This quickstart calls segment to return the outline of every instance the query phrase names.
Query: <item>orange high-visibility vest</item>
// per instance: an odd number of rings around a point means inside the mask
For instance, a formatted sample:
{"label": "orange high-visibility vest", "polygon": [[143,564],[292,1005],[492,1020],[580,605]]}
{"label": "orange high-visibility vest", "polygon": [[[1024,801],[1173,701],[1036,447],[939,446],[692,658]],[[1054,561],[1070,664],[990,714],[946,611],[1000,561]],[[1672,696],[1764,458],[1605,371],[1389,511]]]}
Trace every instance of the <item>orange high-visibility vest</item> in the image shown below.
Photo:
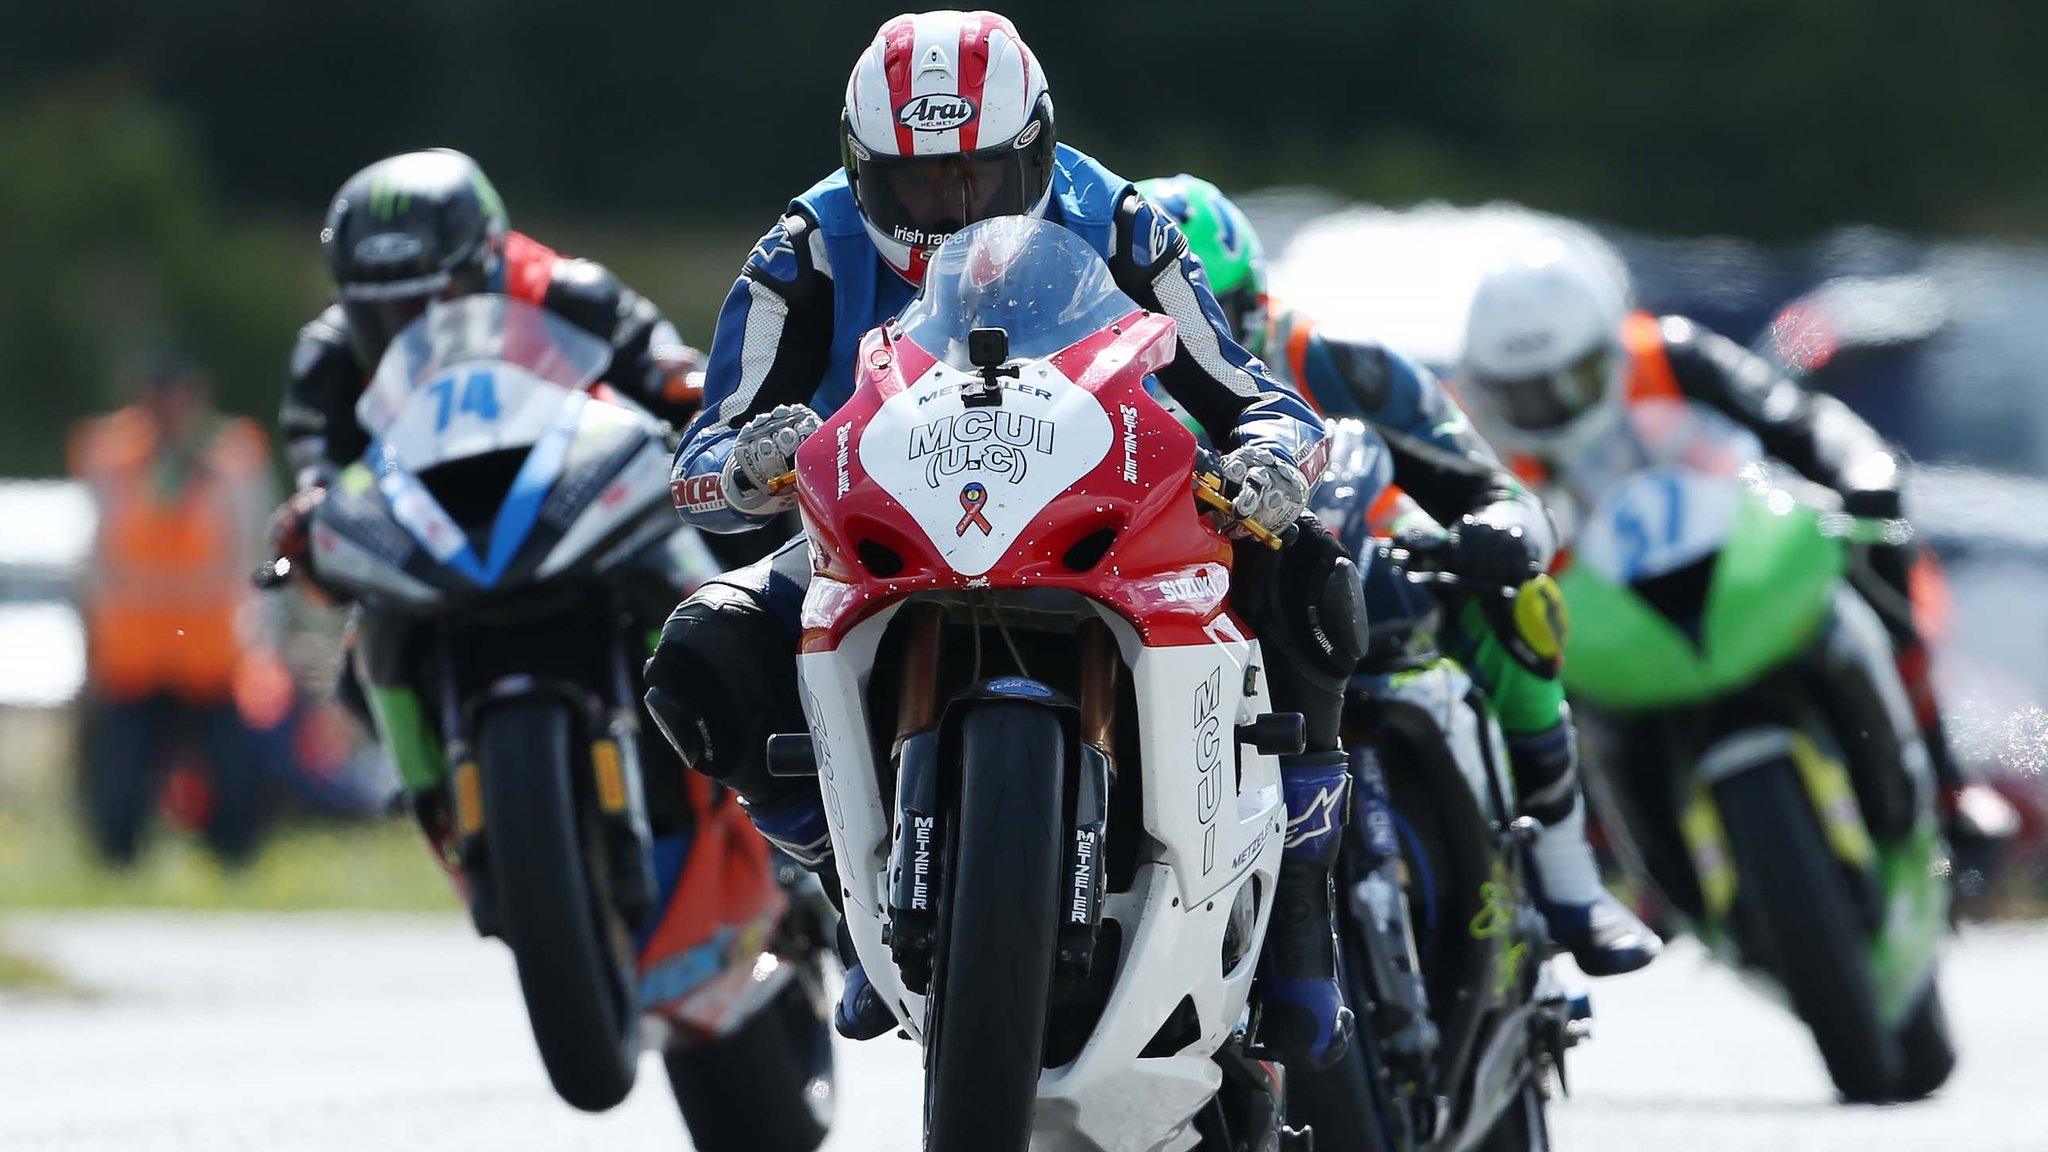
{"label": "orange high-visibility vest", "polygon": [[235,674],[246,647],[241,621],[252,594],[248,578],[261,544],[253,505],[264,500],[268,444],[256,424],[239,418],[222,424],[185,482],[174,493],[157,490],[158,434],[148,415],[132,407],[81,425],[71,440],[72,470],[91,486],[100,519],[84,597],[91,683],[103,697],[126,698],[169,691],[196,700],[226,700],[232,696]]}

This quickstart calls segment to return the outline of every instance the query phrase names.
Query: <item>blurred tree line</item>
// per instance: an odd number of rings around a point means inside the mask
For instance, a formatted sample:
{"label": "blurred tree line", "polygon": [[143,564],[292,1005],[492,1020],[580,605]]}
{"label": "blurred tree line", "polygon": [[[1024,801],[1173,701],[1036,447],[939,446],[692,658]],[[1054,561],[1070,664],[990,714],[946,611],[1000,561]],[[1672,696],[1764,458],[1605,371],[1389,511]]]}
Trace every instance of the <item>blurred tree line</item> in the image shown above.
{"label": "blurred tree line", "polygon": [[[765,1],[726,6],[631,0],[573,7],[540,0],[367,0],[320,8],[246,0],[77,0],[61,5],[10,4],[0,53],[0,360],[15,419],[0,422],[0,473],[58,468],[60,422],[111,399],[115,366],[148,344],[171,338],[213,363],[235,408],[268,413],[292,330],[323,298],[314,234],[327,197],[361,163],[399,149],[447,143],[478,155],[505,192],[517,225],[614,265],[697,334],[751,239],[784,201],[835,164],[835,119],[850,61],[896,4]],[[2048,156],[2030,144],[2048,107],[2048,8],[1991,0],[1511,0],[1223,3],[1218,0],[1127,0],[1114,6],[1020,0],[1004,6],[1036,48],[1056,90],[1063,135],[1132,176],[1187,168],[1240,188],[1303,182],[1382,202],[1505,198],[1646,230],[1791,237],[1857,219],[1927,232],[2048,230],[2041,194]]]}

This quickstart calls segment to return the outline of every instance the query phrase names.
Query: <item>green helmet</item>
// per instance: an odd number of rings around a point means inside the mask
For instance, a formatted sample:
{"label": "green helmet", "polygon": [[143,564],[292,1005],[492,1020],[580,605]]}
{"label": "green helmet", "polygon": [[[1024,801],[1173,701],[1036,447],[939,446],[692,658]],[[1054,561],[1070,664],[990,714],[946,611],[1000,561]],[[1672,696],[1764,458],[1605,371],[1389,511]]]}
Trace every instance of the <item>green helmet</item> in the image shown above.
{"label": "green helmet", "polygon": [[1240,341],[1256,354],[1264,340],[1265,317],[1263,303],[1266,288],[1264,254],[1259,238],[1245,214],[1214,185],[1190,174],[1141,180],[1136,187],[1154,207],[1174,218],[1186,236],[1192,253],[1202,265],[1210,285]]}

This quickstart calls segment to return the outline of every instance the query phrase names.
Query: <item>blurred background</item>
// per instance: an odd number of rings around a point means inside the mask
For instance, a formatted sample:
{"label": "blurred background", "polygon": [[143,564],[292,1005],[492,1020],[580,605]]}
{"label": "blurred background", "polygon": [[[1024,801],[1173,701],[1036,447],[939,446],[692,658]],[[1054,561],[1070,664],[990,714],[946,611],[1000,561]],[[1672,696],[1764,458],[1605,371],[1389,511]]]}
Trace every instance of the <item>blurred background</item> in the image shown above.
{"label": "blurred background", "polygon": [[[1017,0],[1004,6],[1049,70],[1064,137],[1130,178],[1190,170],[1240,195],[1266,233],[1280,288],[1333,328],[1378,334],[1433,364],[1454,359],[1462,296],[1503,233],[1554,216],[1581,222],[1617,246],[1644,307],[1689,314],[1747,344],[1796,330],[1808,382],[1836,392],[1923,463],[1912,509],[1948,564],[1954,607],[1941,671],[1962,740],[2021,795],[2039,789],[2048,731],[2048,309],[2048,151],[2036,146],[2048,107],[2048,9],[1988,0],[1601,0],[1232,4],[1208,0],[1129,0],[1111,7]],[[835,123],[849,62],[895,5],[770,0],[710,6],[631,0],[575,7],[533,0],[366,0],[324,8],[215,0],[76,0],[60,5],[9,4],[0,43],[0,557],[0,913],[78,907],[455,908],[455,900],[406,827],[378,817],[387,772],[331,709],[337,622],[325,609],[267,607],[268,652],[296,687],[267,714],[246,681],[232,687],[244,723],[288,744],[253,820],[288,828],[264,848],[221,848],[205,780],[173,773],[131,861],[73,819],[86,659],[79,613],[94,506],[79,482],[79,420],[116,410],[168,374],[270,432],[292,337],[328,300],[316,234],[330,195],[351,172],[390,152],[445,144],[476,156],[504,194],[515,229],[610,266],[700,344],[745,252],[785,203],[836,164]],[[2033,823],[1997,906],[2010,914],[2040,909],[2048,867]],[[0,922],[0,987],[65,979],[27,955],[8,960]]]}

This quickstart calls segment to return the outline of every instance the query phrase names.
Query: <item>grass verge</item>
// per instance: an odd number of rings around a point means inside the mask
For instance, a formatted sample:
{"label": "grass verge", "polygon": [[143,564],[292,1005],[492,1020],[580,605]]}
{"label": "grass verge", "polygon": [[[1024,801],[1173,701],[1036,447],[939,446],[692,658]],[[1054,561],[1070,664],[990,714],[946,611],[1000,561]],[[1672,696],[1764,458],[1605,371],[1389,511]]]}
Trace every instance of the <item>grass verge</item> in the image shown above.
{"label": "grass verge", "polygon": [[286,825],[277,829],[255,862],[240,870],[223,870],[201,843],[177,831],[159,827],[135,868],[116,871],[95,862],[77,824],[77,815],[53,789],[31,787],[0,797],[0,912],[105,909],[260,911],[341,910],[452,911],[460,905],[409,822],[397,818],[350,825]]}

